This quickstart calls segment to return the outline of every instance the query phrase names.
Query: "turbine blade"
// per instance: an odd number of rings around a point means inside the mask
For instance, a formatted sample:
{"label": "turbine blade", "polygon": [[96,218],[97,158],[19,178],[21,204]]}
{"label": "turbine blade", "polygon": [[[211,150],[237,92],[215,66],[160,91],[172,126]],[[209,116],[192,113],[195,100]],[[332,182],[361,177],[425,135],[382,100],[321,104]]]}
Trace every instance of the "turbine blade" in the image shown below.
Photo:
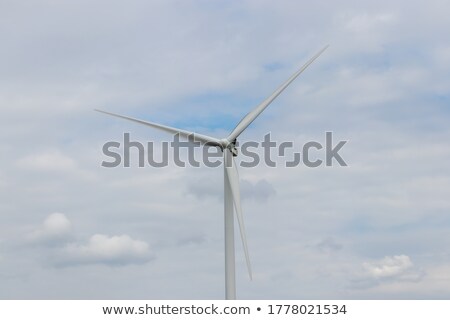
{"label": "turbine blade", "polygon": [[193,140],[201,142],[203,144],[207,144],[211,145],[220,146],[220,140],[204,135],[192,132],[163,125],[155,123],[134,118],[113,113],[96,109],[94,109],[95,111],[106,114],[112,116],[124,119],[155,128],[172,134],[178,134],[183,137],[192,141]]}
{"label": "turbine blade", "polygon": [[328,47],[328,45],[323,48],[317,53],[308,61],[295,73],[274,92],[270,96],[244,117],[230,134],[227,139],[231,141],[235,140],[266,108],[274,99],[280,95],[283,90],[299,76],[307,67],[325,51]]}
{"label": "turbine blade", "polygon": [[252,273],[247,243],[242,211],[240,197],[239,182],[239,178],[237,168],[232,154],[229,149],[224,149],[224,163],[226,170],[226,176],[231,190],[234,203],[236,209],[236,213],[240,231],[241,238],[245,255],[247,267],[250,279],[252,279]]}

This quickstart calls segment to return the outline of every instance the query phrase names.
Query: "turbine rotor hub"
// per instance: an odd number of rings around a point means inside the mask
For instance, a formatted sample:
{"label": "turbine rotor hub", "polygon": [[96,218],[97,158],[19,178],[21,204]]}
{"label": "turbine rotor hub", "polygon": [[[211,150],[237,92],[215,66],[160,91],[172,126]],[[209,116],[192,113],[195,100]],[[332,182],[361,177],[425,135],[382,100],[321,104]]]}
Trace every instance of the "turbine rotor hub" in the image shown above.
{"label": "turbine rotor hub", "polygon": [[236,139],[230,142],[230,141],[226,139],[222,139],[221,142],[221,144],[222,150],[229,149],[234,157],[236,157],[238,154],[238,150],[236,146],[237,142]]}

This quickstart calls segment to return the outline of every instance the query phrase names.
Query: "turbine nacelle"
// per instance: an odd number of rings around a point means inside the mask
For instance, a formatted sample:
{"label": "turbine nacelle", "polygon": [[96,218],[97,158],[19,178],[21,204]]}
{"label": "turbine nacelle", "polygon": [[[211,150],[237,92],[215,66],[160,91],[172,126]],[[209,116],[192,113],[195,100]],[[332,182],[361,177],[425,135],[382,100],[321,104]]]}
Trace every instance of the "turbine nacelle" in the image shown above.
{"label": "turbine nacelle", "polygon": [[236,157],[238,154],[238,150],[236,146],[237,142],[237,140],[235,139],[231,142],[227,139],[225,138],[220,140],[220,145],[222,149],[222,151],[226,149],[229,149],[234,157]]}

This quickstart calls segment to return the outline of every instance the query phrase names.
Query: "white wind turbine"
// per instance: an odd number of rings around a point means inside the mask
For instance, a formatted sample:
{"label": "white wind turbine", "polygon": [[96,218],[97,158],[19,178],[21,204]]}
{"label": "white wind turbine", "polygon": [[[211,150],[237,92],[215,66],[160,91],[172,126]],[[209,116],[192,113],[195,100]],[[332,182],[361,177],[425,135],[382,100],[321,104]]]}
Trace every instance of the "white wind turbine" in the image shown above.
{"label": "white wind turbine", "polygon": [[234,226],[234,218],[233,214],[235,208],[240,231],[245,257],[250,279],[252,279],[252,275],[242,211],[240,196],[238,171],[234,159],[238,153],[236,146],[236,139],[265,109],[289,84],[293,81],[317,58],[329,47],[327,45],[317,53],[265,100],[245,116],[237,125],[227,138],[222,139],[218,139],[204,135],[159,124],[112,113],[96,109],[95,111],[135,122],[173,134],[177,134],[187,139],[197,141],[201,143],[219,147],[223,151],[224,159],[224,213],[225,235],[225,293],[226,299],[236,299],[235,274]]}

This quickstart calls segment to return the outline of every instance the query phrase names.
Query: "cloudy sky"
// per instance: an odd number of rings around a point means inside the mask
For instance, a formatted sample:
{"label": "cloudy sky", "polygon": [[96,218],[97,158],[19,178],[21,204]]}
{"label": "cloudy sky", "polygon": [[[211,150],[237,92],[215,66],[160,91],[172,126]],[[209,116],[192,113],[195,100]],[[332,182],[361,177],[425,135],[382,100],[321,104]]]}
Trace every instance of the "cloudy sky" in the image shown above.
{"label": "cloudy sky", "polygon": [[241,299],[437,299],[450,297],[450,36],[450,3],[446,1],[246,1],[23,1],[1,0],[0,5],[0,246],[0,299],[220,299],[224,297],[222,173],[220,168],[179,168],[172,164],[165,168],[102,168],[102,145],[109,140],[121,141],[124,132],[129,132],[134,140],[160,142],[170,138],[163,133],[93,112],[95,107],[221,137],[230,132],[238,121],[326,43],[331,47],[266,110],[239,139],[260,141],[269,130],[276,141],[293,141],[296,147],[312,140],[324,143],[326,131],[333,131],[335,140],[348,140],[341,154],[349,166],[285,168],[279,158],[277,167],[240,168],[242,195],[254,280],[248,281],[241,245],[237,244],[237,291]]}

